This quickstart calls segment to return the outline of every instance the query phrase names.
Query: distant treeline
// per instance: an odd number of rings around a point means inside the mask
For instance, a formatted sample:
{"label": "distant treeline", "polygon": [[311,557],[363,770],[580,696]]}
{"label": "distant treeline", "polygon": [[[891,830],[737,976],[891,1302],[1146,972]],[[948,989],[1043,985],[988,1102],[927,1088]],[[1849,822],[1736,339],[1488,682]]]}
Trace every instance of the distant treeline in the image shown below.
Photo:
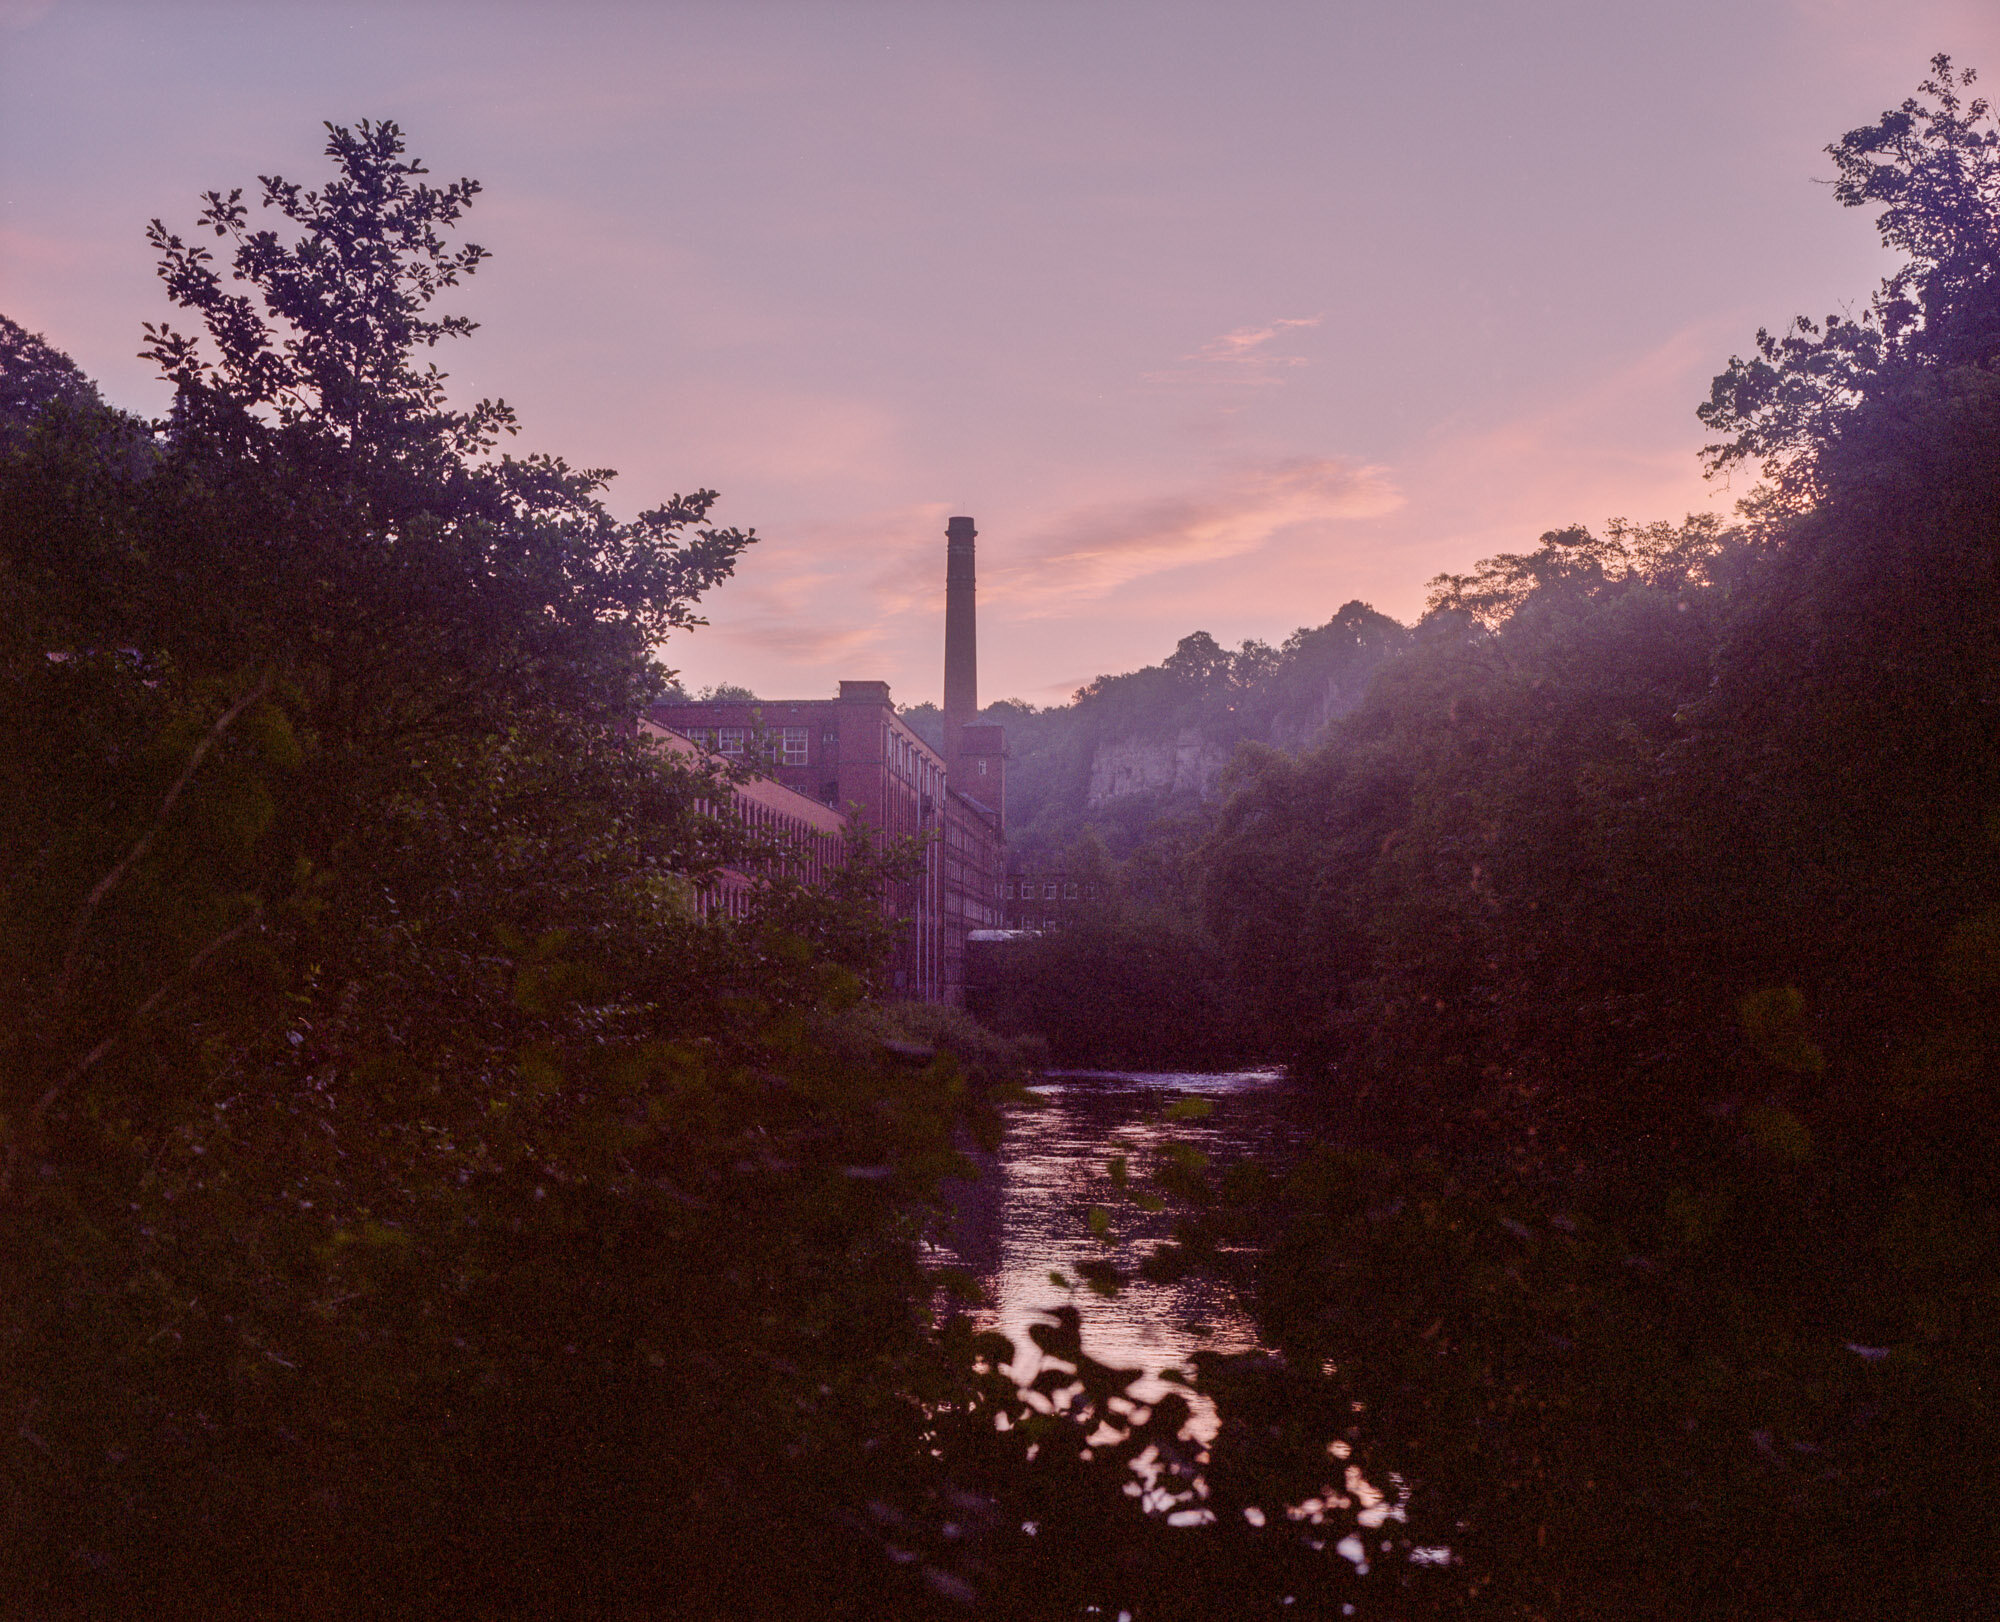
{"label": "distant treeline", "polygon": [[[1090,794],[1093,765],[1103,747],[1127,744],[1170,746],[1183,739],[1224,755],[1246,740],[1300,748],[1358,702],[1377,663],[1407,639],[1407,629],[1359,602],[1349,602],[1324,625],[1297,630],[1278,647],[1251,639],[1232,652],[1201,630],[1186,636],[1163,662],[1121,675],[1103,675],[1077,691],[1071,703],[1038,708],[1019,700],[1001,700],[983,708],[981,718],[1007,727],[1009,841],[1016,850],[1038,856],[1058,855],[1090,830],[1122,857],[1142,843],[1153,820],[1189,809],[1201,796],[1140,791],[1093,807]],[[944,745],[942,713],[928,702],[902,711],[905,721],[936,747]]]}

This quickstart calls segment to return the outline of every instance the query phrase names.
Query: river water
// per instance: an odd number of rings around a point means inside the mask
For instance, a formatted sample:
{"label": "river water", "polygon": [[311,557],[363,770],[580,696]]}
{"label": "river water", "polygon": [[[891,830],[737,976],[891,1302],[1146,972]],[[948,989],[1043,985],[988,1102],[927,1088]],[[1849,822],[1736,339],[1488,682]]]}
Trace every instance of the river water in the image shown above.
{"label": "river water", "polygon": [[[1117,1188],[1108,1169],[1113,1156],[1125,1156],[1135,1190],[1167,1144],[1184,1144],[1207,1155],[1216,1170],[1242,1158],[1284,1159],[1309,1135],[1300,1098],[1280,1069],[1222,1073],[1051,1072],[1033,1086],[1040,1107],[1011,1106],[998,1154],[982,1157],[979,1181],[956,1192],[954,1224],[937,1246],[936,1260],[961,1264],[979,1278],[989,1303],[977,1316],[1016,1342],[1015,1377],[1031,1378],[1034,1353],[1025,1331],[1050,1308],[1073,1301],[1082,1313],[1085,1348],[1101,1361],[1153,1375],[1184,1365],[1193,1350],[1244,1351],[1258,1347],[1254,1324],[1229,1290],[1202,1276],[1164,1284],[1135,1279],[1114,1298],[1100,1298],[1081,1283],[1079,1264],[1101,1259],[1132,1275],[1145,1254],[1172,1233],[1173,1212],[1145,1213]],[[1199,1119],[1168,1119],[1169,1108],[1184,1100],[1201,1100],[1211,1111]],[[1092,1206],[1105,1208],[1111,1225],[1102,1238],[1088,1224]],[[1149,1377],[1136,1394],[1153,1397],[1164,1387]]]}
{"label": "river water", "polygon": [[[1197,1349],[1229,1353],[1260,1350],[1255,1324],[1230,1289],[1203,1275],[1161,1284],[1136,1279],[1112,1298],[1098,1297],[1080,1282],[1081,1263],[1106,1259],[1131,1276],[1146,1253],[1173,1233],[1174,1209],[1147,1214],[1122,1195],[1108,1169],[1113,1157],[1125,1156],[1133,1187],[1171,1143],[1200,1150],[1216,1173],[1244,1158],[1282,1165],[1313,1137],[1314,1103],[1278,1069],[1221,1073],[1051,1072],[1032,1088],[1041,1104],[1009,1108],[1006,1133],[996,1154],[981,1157],[981,1178],[954,1191],[954,1223],[935,1248],[935,1261],[966,1267],[978,1277],[988,1301],[975,1317],[1014,1340],[1013,1377],[1024,1384],[1034,1378],[1040,1359],[1026,1331],[1056,1306],[1074,1303],[1081,1311],[1084,1349],[1103,1363],[1144,1372],[1131,1389],[1140,1402],[1155,1400],[1177,1383],[1160,1378],[1162,1371],[1182,1369]],[[1387,1519],[1403,1519],[1398,1482],[1387,1493],[1352,1465],[1336,1465],[1320,1497],[1268,1510],[1293,1522],[1308,1520],[1307,1536],[1334,1512],[1354,1511],[1352,1531],[1313,1542],[1368,1572],[1368,1552]],[[1182,1389],[1192,1408],[1186,1435],[1209,1442],[1220,1424],[1208,1397]],[[1433,1564],[1450,1562],[1450,1549],[1412,1550],[1408,1558]],[[1110,1214],[1108,1233],[1094,1234],[1088,1218],[1094,1206]],[[1344,1442],[1328,1444],[1333,1459],[1348,1458]]]}

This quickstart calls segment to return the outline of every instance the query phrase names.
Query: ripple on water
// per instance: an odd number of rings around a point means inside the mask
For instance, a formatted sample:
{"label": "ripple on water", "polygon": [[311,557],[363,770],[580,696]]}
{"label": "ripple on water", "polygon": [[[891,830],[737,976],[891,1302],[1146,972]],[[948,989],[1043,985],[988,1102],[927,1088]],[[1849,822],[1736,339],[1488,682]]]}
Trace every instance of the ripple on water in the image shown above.
{"label": "ripple on water", "polygon": [[[1126,1156],[1136,1184],[1167,1143],[1189,1144],[1220,1167],[1250,1155],[1284,1155],[1307,1135],[1291,1107],[1295,1094],[1281,1069],[1215,1073],[1062,1071],[1048,1073],[1032,1089],[1044,1103],[1011,1108],[999,1153],[982,1157],[979,1183],[956,1191],[953,1226],[938,1248],[938,1260],[958,1262],[979,1277],[991,1304],[977,1315],[1017,1344],[1016,1378],[1032,1379],[1037,1355],[1025,1331],[1051,1307],[1073,1300],[1083,1313],[1084,1347],[1100,1361],[1146,1373],[1135,1394],[1150,1399],[1165,1392],[1160,1371],[1184,1366],[1194,1350],[1247,1351],[1260,1347],[1254,1324],[1227,1289],[1202,1276],[1161,1284],[1136,1279],[1114,1298],[1100,1298],[1077,1283],[1080,1263],[1108,1259],[1129,1276],[1149,1250],[1172,1235],[1173,1212],[1144,1213],[1116,1188],[1107,1170],[1112,1156]],[[1204,1119],[1167,1121],[1166,1108],[1181,1098],[1200,1098],[1214,1107]],[[1093,1205],[1106,1208],[1111,1224],[1105,1240],[1092,1235],[1087,1216]],[[1052,1283],[1052,1271],[1073,1282],[1069,1290]],[[1210,1416],[1205,1404],[1198,1404],[1198,1423]]]}

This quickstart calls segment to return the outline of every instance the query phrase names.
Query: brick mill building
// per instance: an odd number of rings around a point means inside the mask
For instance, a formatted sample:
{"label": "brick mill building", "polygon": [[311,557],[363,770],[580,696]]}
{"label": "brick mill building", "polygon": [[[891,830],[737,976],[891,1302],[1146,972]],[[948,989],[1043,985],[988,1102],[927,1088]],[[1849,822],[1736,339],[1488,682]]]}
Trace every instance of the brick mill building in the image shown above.
{"label": "brick mill building", "polygon": [[[816,884],[845,859],[848,822],[843,813],[765,777],[753,777],[732,788],[729,812],[747,828],[783,844],[788,872],[810,884]],[[704,916],[746,917],[761,875],[741,868],[724,867],[698,898]],[[683,734],[642,718],[637,734],[655,747],[676,754],[697,755],[699,745]],[[697,809],[713,815],[719,807],[704,801]]]}
{"label": "brick mill building", "polygon": [[889,886],[883,903],[903,924],[889,967],[892,989],[909,998],[963,1005],[967,934],[1001,926],[1005,864],[1005,728],[976,723],[976,615],[972,519],[954,516],[948,524],[944,718],[946,753],[931,748],[896,713],[886,681],[842,680],[837,698],[786,700],[687,700],[662,703],[647,711],[646,722],[726,758],[755,765],[764,785],[783,793],[761,812],[788,818],[817,839],[825,832],[808,812],[851,819],[885,836],[923,839],[923,869],[914,881]]}
{"label": "brick mill building", "polygon": [[1107,897],[1105,883],[1097,876],[1074,873],[1058,865],[1039,865],[1024,857],[1005,877],[1002,897],[1007,930],[1045,932],[1066,929],[1077,921],[1101,914]]}

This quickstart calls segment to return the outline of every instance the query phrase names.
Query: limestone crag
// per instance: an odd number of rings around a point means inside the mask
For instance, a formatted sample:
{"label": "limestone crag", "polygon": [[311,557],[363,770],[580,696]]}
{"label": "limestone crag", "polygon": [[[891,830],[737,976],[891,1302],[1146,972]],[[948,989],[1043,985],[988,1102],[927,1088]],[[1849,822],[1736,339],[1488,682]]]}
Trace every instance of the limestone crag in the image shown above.
{"label": "limestone crag", "polygon": [[1232,754],[1231,748],[1204,737],[1194,729],[1182,729],[1173,740],[1125,739],[1100,743],[1093,752],[1087,803],[1093,809],[1134,794],[1193,795],[1203,798],[1213,797],[1218,777]]}

